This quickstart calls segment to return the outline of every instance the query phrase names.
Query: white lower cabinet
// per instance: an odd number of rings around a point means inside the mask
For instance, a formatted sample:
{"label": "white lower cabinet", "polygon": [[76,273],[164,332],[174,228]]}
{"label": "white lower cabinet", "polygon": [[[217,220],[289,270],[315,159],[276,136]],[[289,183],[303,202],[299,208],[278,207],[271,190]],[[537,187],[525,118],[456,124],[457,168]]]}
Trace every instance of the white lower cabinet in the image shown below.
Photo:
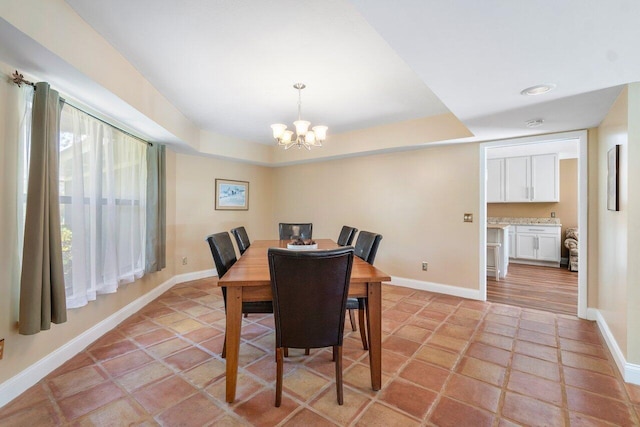
{"label": "white lower cabinet", "polygon": [[521,233],[516,233],[516,258],[525,259],[531,259],[533,260],[537,259],[537,234]]}
{"label": "white lower cabinet", "polygon": [[515,253],[513,256],[513,262],[530,263],[540,265],[548,265],[559,266],[560,262],[560,242],[561,226],[557,225],[544,225],[528,226],[519,225],[515,227]]}
{"label": "white lower cabinet", "polygon": [[516,256],[516,230],[515,232],[516,227],[512,225],[509,229],[509,257],[511,258],[515,258]]}

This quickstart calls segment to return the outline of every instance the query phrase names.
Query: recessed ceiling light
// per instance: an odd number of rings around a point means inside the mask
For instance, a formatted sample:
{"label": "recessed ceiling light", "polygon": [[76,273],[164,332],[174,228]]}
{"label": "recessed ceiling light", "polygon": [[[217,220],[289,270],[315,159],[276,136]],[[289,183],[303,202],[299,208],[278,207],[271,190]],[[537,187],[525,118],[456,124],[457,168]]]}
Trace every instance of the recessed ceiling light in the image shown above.
{"label": "recessed ceiling light", "polygon": [[521,91],[521,95],[531,96],[540,95],[548,92],[554,89],[557,86],[554,84],[540,84],[542,85],[538,85],[530,87],[529,87]]}
{"label": "recessed ceiling light", "polygon": [[527,127],[532,128],[537,127],[542,125],[544,121],[543,119],[533,119],[531,120],[527,120],[525,123]]}

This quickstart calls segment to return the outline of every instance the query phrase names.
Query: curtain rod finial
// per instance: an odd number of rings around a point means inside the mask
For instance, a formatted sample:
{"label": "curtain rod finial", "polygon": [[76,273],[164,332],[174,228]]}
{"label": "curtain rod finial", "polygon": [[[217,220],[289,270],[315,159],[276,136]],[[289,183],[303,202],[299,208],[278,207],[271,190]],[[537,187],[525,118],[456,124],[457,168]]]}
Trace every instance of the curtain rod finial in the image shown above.
{"label": "curtain rod finial", "polygon": [[25,77],[16,70],[11,76],[14,83],[18,85],[18,87],[21,87],[21,85]]}
{"label": "curtain rod finial", "polygon": [[23,74],[20,73],[16,70],[11,76],[13,82],[19,87],[21,87],[22,83],[24,83],[31,86],[35,88],[35,84],[29,81],[25,80]]}

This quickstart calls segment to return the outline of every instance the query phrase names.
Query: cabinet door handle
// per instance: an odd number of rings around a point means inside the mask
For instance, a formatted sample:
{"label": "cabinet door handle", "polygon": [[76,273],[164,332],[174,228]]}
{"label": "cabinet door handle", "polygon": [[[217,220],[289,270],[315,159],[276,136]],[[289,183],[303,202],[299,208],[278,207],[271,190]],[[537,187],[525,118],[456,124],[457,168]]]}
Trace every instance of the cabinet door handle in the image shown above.
{"label": "cabinet door handle", "polygon": [[531,187],[531,195],[530,199],[533,200],[535,199],[535,188],[533,187]]}

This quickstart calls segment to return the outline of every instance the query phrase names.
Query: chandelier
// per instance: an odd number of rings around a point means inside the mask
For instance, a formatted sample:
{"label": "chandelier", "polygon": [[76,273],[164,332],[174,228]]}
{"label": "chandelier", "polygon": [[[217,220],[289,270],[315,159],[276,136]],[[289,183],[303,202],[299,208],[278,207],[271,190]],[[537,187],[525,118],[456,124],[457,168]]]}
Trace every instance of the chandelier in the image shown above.
{"label": "chandelier", "polygon": [[311,147],[321,147],[323,142],[326,138],[327,126],[315,126],[309,131],[310,122],[301,119],[301,90],[307,86],[302,83],[297,83],[292,86],[298,90],[298,120],[293,122],[296,135],[293,139],[293,131],[287,129],[286,124],[275,124],[271,125],[273,132],[273,138],[277,141],[278,145],[284,147],[285,150],[292,147],[311,149]]}

